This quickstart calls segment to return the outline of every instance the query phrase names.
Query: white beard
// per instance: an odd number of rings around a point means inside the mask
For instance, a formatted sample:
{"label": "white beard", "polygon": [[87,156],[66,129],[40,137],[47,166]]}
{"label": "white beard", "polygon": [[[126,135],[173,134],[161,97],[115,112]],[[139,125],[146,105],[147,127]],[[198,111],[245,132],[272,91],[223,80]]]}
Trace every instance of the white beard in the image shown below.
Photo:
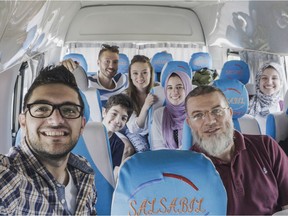
{"label": "white beard", "polygon": [[226,122],[226,129],[223,133],[212,136],[204,139],[199,136],[199,134],[192,131],[193,137],[196,141],[196,145],[206,152],[210,155],[216,157],[217,157],[223,153],[227,147],[233,143],[233,137],[234,131],[232,119],[230,121]]}

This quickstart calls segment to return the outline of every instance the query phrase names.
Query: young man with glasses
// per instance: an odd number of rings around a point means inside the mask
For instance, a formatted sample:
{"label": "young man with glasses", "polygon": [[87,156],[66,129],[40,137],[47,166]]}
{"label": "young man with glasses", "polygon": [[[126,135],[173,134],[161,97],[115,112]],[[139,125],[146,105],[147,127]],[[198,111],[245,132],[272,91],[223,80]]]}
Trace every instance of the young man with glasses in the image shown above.
{"label": "young man with glasses", "polygon": [[224,94],[218,88],[211,86],[201,86],[192,90],[187,96],[185,100],[185,105],[187,116],[186,120],[191,129],[195,143],[192,147],[192,150],[203,153],[211,159],[220,175],[227,192],[228,200],[227,215],[252,215],[259,214],[261,215],[272,214],[283,209],[288,209],[288,158],[275,140],[266,135],[249,135],[243,134],[233,129],[232,111]]}
{"label": "young man with glasses", "polygon": [[[104,107],[107,101],[110,96],[118,94],[124,91],[128,86],[128,78],[126,74],[117,73],[118,68],[119,56],[119,46],[111,46],[106,44],[102,44],[102,47],[98,55],[97,65],[99,66],[99,71],[93,76],[88,77],[89,83],[89,87],[98,89],[100,94],[100,98],[102,103],[102,107]],[[73,70],[77,68],[78,64],[71,59],[67,59],[61,63],[72,72]]]}
{"label": "young man with glasses", "polygon": [[21,215],[25,214],[38,215],[85,215],[96,214],[95,206],[96,200],[96,191],[94,181],[94,171],[88,164],[84,158],[72,154],[71,151],[76,144],[85,124],[85,118],[83,115],[84,104],[74,77],[63,65],[57,67],[48,67],[42,70],[29,89],[24,99],[23,113],[19,114],[19,121],[23,134],[20,145],[12,148],[6,156],[0,154],[0,214],[11,215]]}

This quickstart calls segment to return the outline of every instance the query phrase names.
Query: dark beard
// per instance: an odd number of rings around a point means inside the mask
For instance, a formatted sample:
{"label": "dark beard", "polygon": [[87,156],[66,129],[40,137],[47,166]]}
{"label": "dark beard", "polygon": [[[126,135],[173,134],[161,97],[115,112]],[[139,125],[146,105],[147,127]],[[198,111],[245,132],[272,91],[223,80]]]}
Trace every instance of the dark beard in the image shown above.
{"label": "dark beard", "polygon": [[72,150],[76,145],[77,143],[77,141],[72,141],[74,144],[69,147],[65,152],[62,152],[58,154],[52,154],[45,152],[47,151],[42,151],[38,149],[33,149],[29,143],[29,141],[27,141],[27,137],[25,135],[25,141],[27,145],[29,148],[37,158],[41,158],[47,160],[55,160],[55,161],[63,159],[67,157],[67,156]]}

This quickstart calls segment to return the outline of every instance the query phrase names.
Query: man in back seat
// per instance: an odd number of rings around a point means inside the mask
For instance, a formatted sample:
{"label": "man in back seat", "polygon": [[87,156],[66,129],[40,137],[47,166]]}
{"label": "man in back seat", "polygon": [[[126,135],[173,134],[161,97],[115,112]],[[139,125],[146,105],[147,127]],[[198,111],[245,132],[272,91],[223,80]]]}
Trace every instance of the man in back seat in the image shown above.
{"label": "man in back seat", "polygon": [[280,210],[288,209],[288,158],[275,140],[268,136],[264,135],[251,135],[243,134],[233,129],[232,111],[226,98],[221,90],[212,86],[201,86],[192,90],[187,96],[185,100],[185,104],[187,116],[186,120],[191,129],[195,143],[192,147],[192,150],[203,153],[211,159],[220,175],[227,192],[228,200],[227,215],[271,215]]}
{"label": "man in back seat", "polygon": [[19,116],[19,122],[23,133],[21,144],[15,147],[11,148],[7,155],[0,155],[0,215],[95,215],[96,192],[94,180],[94,171],[84,158],[70,153],[76,144],[85,124],[84,109],[84,104],[74,77],[63,65],[57,67],[48,67],[41,71],[38,77],[35,79],[24,98],[23,112]]}
{"label": "man in back seat", "polygon": [[[119,56],[119,51],[118,46],[112,46],[105,44],[103,44],[101,49],[98,55],[97,63],[99,67],[99,71],[95,75],[88,77],[89,81],[89,87],[93,88],[97,88],[99,90],[102,106],[105,107],[106,102],[110,96],[118,94],[124,91],[128,86],[128,79],[126,74],[117,73],[118,68]],[[62,62],[61,63],[72,72],[73,70],[77,68],[78,64],[71,59],[69,59]]]}

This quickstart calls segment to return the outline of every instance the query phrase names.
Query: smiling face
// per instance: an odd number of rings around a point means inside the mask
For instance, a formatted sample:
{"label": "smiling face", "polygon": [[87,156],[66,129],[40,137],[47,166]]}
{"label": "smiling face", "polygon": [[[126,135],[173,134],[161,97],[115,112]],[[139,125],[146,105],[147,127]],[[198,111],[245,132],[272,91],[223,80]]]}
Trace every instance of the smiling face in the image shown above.
{"label": "smiling face", "polygon": [[280,90],[281,86],[281,81],[278,72],[273,68],[269,67],[264,70],[260,78],[260,82],[259,84],[260,90],[263,94],[268,95],[272,95]]}
{"label": "smiling face", "polygon": [[127,109],[124,108],[120,105],[114,105],[116,106],[112,106],[109,110],[105,109],[104,108],[103,115],[103,123],[105,126],[107,130],[109,137],[113,134],[112,133],[116,132],[122,129],[125,125],[128,119],[128,116]]}
{"label": "smiling face", "polygon": [[[41,159],[61,159],[66,157],[76,144],[85,124],[85,119],[81,117],[74,119],[66,119],[61,116],[58,109],[55,109],[51,115],[51,116],[44,118],[35,118],[31,116],[28,110],[18,116],[21,127],[25,134],[27,143],[35,154]],[[27,104],[38,102],[42,102],[52,104],[72,103],[75,104],[80,105],[80,103],[77,92],[71,88],[61,84],[47,84],[35,88]]]}
{"label": "smiling face", "polygon": [[152,73],[149,65],[147,62],[143,63],[144,62],[136,62],[131,65],[130,74],[131,79],[133,84],[137,89],[139,91],[145,91],[149,86],[151,79],[151,73]]}
{"label": "smiling face", "polygon": [[178,105],[185,101],[185,91],[183,83],[179,76],[173,74],[173,75],[169,77],[166,87],[166,92],[167,98],[171,104],[176,105]]}
{"label": "smiling face", "polygon": [[119,55],[118,53],[107,50],[101,54],[100,59],[98,59],[98,64],[100,71],[99,76],[102,76],[106,78],[111,79],[116,75],[118,69]]}
{"label": "smiling face", "polygon": [[[197,145],[209,154],[216,157],[222,154],[233,142],[233,132],[232,111],[229,107],[224,97],[220,93],[216,92],[206,94],[197,96],[189,98],[186,105],[187,112],[187,116],[188,116],[186,120],[192,131],[193,137],[196,141]],[[203,112],[205,117],[201,118],[192,118],[199,115]],[[219,107],[223,112],[214,112],[214,110],[219,110]]]}

